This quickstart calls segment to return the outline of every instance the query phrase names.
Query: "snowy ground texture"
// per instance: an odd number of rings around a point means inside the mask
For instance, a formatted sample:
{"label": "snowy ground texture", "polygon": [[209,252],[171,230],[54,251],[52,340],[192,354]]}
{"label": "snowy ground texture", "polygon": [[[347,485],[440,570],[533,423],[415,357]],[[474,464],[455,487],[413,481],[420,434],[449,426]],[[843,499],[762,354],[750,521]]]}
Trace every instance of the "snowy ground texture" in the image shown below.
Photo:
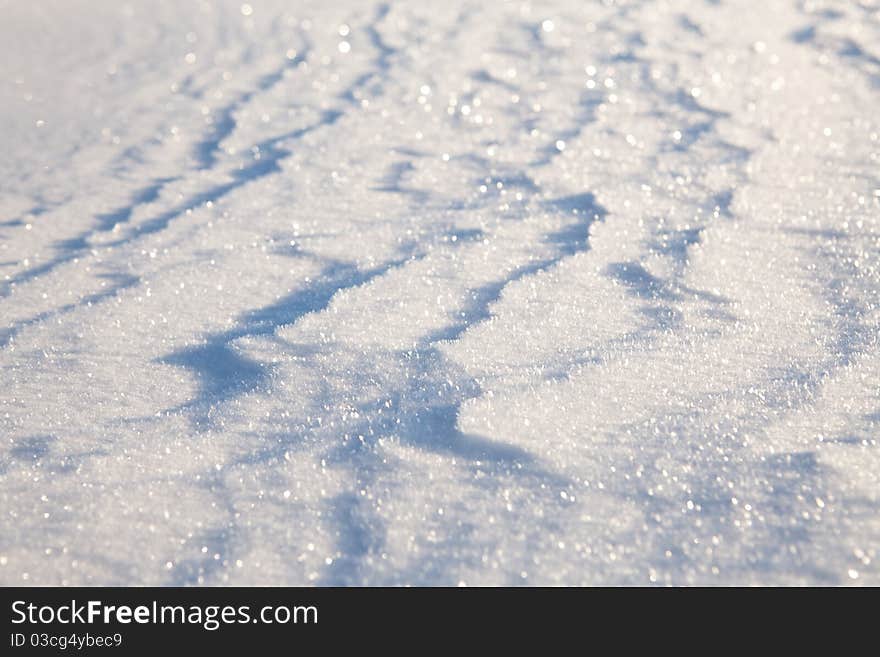
{"label": "snowy ground texture", "polygon": [[2,584],[470,584],[880,584],[880,3],[792,0],[497,2],[158,2],[0,1],[0,560]]}

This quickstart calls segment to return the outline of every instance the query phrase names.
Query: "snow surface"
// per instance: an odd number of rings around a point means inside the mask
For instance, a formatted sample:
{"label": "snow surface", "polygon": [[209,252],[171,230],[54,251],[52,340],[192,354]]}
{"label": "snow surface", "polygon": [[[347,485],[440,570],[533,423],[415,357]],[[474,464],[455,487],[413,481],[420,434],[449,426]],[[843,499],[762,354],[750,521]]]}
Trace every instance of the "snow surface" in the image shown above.
{"label": "snow surface", "polygon": [[113,2],[0,0],[0,574],[7,584],[880,584],[880,5],[875,1],[456,2]]}

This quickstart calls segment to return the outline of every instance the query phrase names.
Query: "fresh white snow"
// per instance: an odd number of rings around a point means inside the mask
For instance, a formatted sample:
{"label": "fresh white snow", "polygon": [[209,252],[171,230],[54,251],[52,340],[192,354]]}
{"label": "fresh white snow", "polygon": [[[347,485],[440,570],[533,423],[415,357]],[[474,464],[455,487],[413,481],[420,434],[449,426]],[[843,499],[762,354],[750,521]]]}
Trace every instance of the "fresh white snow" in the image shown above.
{"label": "fresh white snow", "polygon": [[0,1],[0,584],[534,585],[539,584],[880,584],[880,5],[874,0],[459,2],[152,1]]}

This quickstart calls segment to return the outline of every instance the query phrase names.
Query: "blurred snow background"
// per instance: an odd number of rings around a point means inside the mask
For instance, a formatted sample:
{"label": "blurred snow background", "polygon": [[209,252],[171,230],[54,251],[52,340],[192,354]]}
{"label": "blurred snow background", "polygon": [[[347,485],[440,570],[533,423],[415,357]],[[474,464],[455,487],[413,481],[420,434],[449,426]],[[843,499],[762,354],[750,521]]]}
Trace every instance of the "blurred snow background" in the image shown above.
{"label": "blurred snow background", "polygon": [[874,1],[367,2],[0,1],[0,584],[880,584],[880,6]]}

